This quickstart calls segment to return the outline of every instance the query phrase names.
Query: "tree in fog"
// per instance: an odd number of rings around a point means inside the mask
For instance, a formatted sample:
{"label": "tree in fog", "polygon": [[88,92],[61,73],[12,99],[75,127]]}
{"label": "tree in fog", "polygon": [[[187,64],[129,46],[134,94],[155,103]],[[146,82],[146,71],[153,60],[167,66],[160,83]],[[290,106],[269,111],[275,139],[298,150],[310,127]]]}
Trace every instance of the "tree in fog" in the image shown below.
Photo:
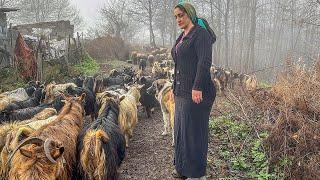
{"label": "tree in fog", "polygon": [[102,15],[101,29],[104,33],[105,34],[110,34],[115,36],[119,38],[122,38],[129,42],[134,34],[136,29],[135,24],[131,16],[131,14],[128,10],[129,2],[126,1],[128,0],[109,0],[100,11],[101,17]]}
{"label": "tree in fog", "polygon": [[292,56],[294,60],[301,57],[308,63],[312,63],[315,59],[319,58],[320,34],[320,7],[319,0],[223,0],[193,0],[199,16],[203,16],[207,18],[217,35],[217,41],[214,45],[214,51],[213,58],[216,65],[232,69],[236,71],[249,73],[258,71],[259,75],[269,77],[271,72],[275,74],[272,67],[281,67],[285,59]]}
{"label": "tree in fog", "polygon": [[49,21],[70,20],[72,24],[74,24],[77,29],[81,28],[82,22],[83,22],[78,9],[71,4],[70,0],[17,0],[17,7],[21,9],[14,15],[14,23],[20,24],[33,23]]}
{"label": "tree in fog", "polygon": [[100,11],[101,14],[103,18],[103,21],[107,22],[105,24],[107,31],[109,34],[113,34],[117,37],[120,38],[121,36],[121,32],[123,32],[126,27],[125,20],[124,22],[125,15],[125,11],[126,1],[122,0],[118,1],[119,0],[109,0]]}
{"label": "tree in fog", "polygon": [[154,19],[160,6],[163,6],[163,1],[145,0],[135,0],[131,2],[132,9],[130,10],[129,11],[135,19],[138,22],[148,27],[149,31],[150,39],[150,45],[152,46],[156,46],[155,38],[154,25]]}
{"label": "tree in fog", "polygon": [[17,1],[18,0],[0,0],[0,5],[1,9],[3,7],[11,7],[15,5]]}

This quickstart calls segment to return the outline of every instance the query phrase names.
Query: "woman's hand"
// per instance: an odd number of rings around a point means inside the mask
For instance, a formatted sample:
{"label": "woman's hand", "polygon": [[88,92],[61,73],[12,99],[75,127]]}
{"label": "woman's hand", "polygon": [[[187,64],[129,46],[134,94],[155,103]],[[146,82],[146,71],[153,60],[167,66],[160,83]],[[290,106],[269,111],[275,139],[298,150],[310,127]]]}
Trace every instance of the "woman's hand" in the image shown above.
{"label": "woman's hand", "polygon": [[199,104],[203,99],[202,95],[202,91],[194,90],[192,90],[192,99],[194,103]]}

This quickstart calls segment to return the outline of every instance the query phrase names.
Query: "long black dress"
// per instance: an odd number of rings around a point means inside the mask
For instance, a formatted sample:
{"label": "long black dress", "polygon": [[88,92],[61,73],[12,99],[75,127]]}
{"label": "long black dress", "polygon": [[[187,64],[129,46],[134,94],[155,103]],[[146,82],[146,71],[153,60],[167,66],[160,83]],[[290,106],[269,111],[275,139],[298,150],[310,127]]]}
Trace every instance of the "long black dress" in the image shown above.
{"label": "long black dress", "polygon": [[[210,69],[212,61],[212,44],[213,42],[208,32],[204,29],[197,25],[192,28],[192,30],[185,37],[181,34],[172,50],[172,55],[174,59],[175,63],[174,92],[175,97],[175,121],[174,125],[175,145],[175,151],[174,162],[176,170],[182,175],[191,178],[199,178],[205,175],[207,163],[208,141],[208,125],[210,112],[216,95],[216,91],[210,76]],[[199,104],[194,103],[192,100],[192,90],[200,90],[203,94],[203,101]]]}

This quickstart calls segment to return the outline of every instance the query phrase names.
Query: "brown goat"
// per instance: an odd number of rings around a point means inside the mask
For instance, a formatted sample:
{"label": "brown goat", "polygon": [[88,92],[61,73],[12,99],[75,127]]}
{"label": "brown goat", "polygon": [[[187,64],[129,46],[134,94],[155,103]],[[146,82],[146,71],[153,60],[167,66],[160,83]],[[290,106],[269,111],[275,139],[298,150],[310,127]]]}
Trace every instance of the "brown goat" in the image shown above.
{"label": "brown goat", "polygon": [[0,171],[0,178],[2,179],[8,176],[9,166],[7,166],[7,161],[10,154],[19,144],[21,141],[28,137],[31,133],[35,131],[34,129],[29,127],[30,126],[23,126],[21,127],[13,130],[7,135],[6,139],[6,143],[0,154],[1,159],[0,160],[1,164]]}
{"label": "brown goat", "polygon": [[[56,115],[49,117],[46,119],[32,120],[28,120],[20,124],[19,125],[18,127],[13,129],[8,133],[6,138],[5,145],[2,149],[0,156],[0,165],[1,163],[0,170],[0,178],[7,177],[7,174],[9,170],[9,166],[7,166],[7,163],[8,157],[21,142],[25,139],[29,137],[32,133],[40,128],[45,125],[55,120],[58,117]],[[42,113],[42,114],[39,113],[40,116],[37,117],[43,118],[47,117]],[[43,111],[47,110],[47,111],[51,109],[52,108],[48,108]],[[49,115],[51,114],[46,114]],[[24,123],[27,122],[29,123]]]}
{"label": "brown goat", "polygon": [[84,112],[83,103],[86,94],[83,94],[79,97],[65,97],[66,101],[65,104],[57,118],[52,122],[42,127],[30,135],[30,137],[24,140],[13,152],[9,158],[8,163],[11,167],[8,178],[11,180],[16,180],[39,179],[43,180],[62,179],[70,179],[72,175],[72,169],[75,165],[76,159],[76,143],[77,137],[83,125]]}
{"label": "brown goat", "polygon": [[3,147],[5,144],[7,134],[11,132],[13,130],[15,130],[19,128],[24,125],[41,120],[44,120],[56,114],[57,113],[55,109],[49,108],[47,108],[37,114],[31,119],[19,122],[8,123],[0,125],[0,152],[1,152]]}

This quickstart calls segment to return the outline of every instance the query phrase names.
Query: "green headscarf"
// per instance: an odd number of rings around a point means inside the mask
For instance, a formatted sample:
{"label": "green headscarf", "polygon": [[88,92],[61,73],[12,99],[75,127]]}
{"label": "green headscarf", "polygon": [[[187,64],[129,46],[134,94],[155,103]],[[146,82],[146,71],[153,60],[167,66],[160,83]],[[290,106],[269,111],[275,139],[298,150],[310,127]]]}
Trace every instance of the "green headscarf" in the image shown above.
{"label": "green headscarf", "polygon": [[204,18],[200,18],[198,17],[195,9],[193,5],[192,6],[189,2],[185,2],[185,0],[179,0],[179,4],[174,8],[179,8],[184,11],[185,11],[189,18],[190,18],[194,25],[198,24],[198,25],[207,30],[212,38],[212,42],[213,44],[216,40],[216,36],[214,32],[211,28],[208,23]]}
{"label": "green headscarf", "polygon": [[205,24],[201,18],[198,18],[196,11],[194,7],[194,6],[187,2],[179,2],[179,4],[175,7],[179,7],[181,9],[185,10],[186,13],[193,23],[193,24],[197,24],[206,29],[207,29],[207,28]]}

